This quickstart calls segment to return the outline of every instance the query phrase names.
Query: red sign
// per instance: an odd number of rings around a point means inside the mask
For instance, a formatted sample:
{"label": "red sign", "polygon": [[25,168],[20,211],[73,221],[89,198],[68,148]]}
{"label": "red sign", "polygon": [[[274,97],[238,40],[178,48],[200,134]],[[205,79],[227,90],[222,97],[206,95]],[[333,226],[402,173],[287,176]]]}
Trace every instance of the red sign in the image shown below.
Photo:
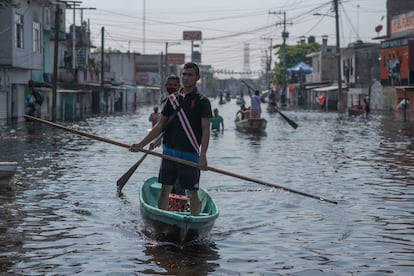
{"label": "red sign", "polygon": [[381,25],[377,25],[375,28],[375,30],[377,33],[381,32],[381,31],[383,28],[383,26]]}
{"label": "red sign", "polygon": [[200,31],[184,31],[183,34],[183,40],[202,40],[202,32]]}
{"label": "red sign", "polygon": [[390,31],[391,35],[395,35],[395,34],[403,32],[414,31],[414,12],[408,12],[410,13],[403,14],[396,17],[391,20],[390,28],[391,30]]}
{"label": "red sign", "polygon": [[183,53],[167,53],[167,64],[170,65],[177,65],[184,64],[185,62],[185,54]]}

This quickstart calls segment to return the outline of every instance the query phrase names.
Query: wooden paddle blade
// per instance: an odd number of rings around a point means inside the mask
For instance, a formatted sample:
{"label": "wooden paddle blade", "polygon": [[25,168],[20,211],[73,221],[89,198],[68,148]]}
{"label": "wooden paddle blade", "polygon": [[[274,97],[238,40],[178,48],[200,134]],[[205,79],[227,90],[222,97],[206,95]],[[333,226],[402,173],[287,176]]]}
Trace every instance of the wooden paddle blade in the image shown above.
{"label": "wooden paddle blade", "polygon": [[144,160],[147,156],[148,154],[146,153],[123,175],[117,180],[117,189],[118,193],[120,193],[127,182],[136,170],[138,167]]}
{"label": "wooden paddle blade", "polygon": [[291,125],[295,130],[298,126],[298,124],[294,122],[294,121],[290,119],[281,112],[278,109],[277,112]]}
{"label": "wooden paddle blade", "polygon": [[[118,179],[117,184],[117,190],[118,194],[121,193],[122,190],[125,185],[132,175],[136,170],[140,164],[141,164],[148,154],[147,153],[137,161],[127,172]],[[162,135],[161,133],[150,145],[149,148],[151,150],[161,145]]]}

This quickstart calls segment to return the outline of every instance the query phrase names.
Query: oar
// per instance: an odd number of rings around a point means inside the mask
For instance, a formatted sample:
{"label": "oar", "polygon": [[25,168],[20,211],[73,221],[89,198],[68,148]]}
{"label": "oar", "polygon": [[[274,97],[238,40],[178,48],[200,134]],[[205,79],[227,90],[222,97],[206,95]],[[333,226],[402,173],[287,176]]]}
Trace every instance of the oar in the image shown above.
{"label": "oar", "polygon": [[298,126],[298,124],[289,118],[285,115],[278,109],[275,106],[275,110],[290,124],[295,130]]}
{"label": "oar", "polygon": [[[118,179],[117,184],[117,193],[120,194],[122,190],[126,183],[132,175],[136,170],[140,164],[144,161],[148,154],[144,154],[127,172]],[[168,118],[168,120],[166,124],[163,129],[162,133],[156,138],[155,138],[153,142],[151,142],[149,150],[150,149],[151,150],[157,147],[161,144],[161,140],[163,136],[164,132],[166,128],[173,120],[177,114],[177,112],[174,112],[174,114]]]}
{"label": "oar", "polygon": [[[230,176],[238,178],[244,180],[253,182],[267,186],[290,192],[300,195],[315,199],[334,204],[338,203],[335,201],[329,200],[322,197],[317,196],[281,186],[268,182],[234,173],[220,169],[209,167],[208,166],[206,170]],[[27,115],[23,115],[28,119],[36,121],[73,133],[93,139],[107,143],[130,149],[131,145],[130,145],[99,136],[66,127],[62,125],[38,118]],[[144,149],[140,149],[141,152],[152,155],[186,165],[198,168],[198,164],[193,162],[170,156],[149,150]]]}
{"label": "oar", "polygon": [[[123,188],[126,184],[127,182],[136,170],[148,155],[146,152],[132,167],[117,180],[117,193],[120,194]],[[151,150],[160,145],[162,137],[162,135],[161,135],[155,139],[154,142],[151,143],[149,149],[151,149]]]}
{"label": "oar", "polygon": [[[282,113],[279,109],[275,108],[275,109],[288,123],[290,125],[295,129],[298,127],[298,124],[292,120]],[[242,83],[246,85],[248,88],[249,94],[250,96],[250,89],[255,90],[252,87],[243,80],[242,79]]]}

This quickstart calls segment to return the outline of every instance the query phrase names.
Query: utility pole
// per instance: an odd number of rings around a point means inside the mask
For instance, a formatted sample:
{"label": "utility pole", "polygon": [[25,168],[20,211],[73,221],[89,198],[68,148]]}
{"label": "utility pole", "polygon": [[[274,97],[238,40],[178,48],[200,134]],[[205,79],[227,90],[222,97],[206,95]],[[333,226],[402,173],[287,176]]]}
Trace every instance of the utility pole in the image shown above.
{"label": "utility pole", "polygon": [[146,37],[146,0],[143,0],[143,50],[142,54],[145,55],[145,51]]}
{"label": "utility pole", "polygon": [[271,90],[271,79],[270,74],[271,74],[272,56],[272,51],[273,45],[272,43],[273,39],[271,38],[263,37],[262,39],[266,40],[270,40],[270,43],[269,56],[270,57],[266,58],[266,77],[268,89],[269,94]]}
{"label": "utility pole", "polygon": [[[169,75],[169,71],[168,56],[168,42],[166,42],[165,45],[165,61],[164,59],[165,65],[165,78]],[[162,81],[164,81],[163,79]]]}
{"label": "utility pole", "polygon": [[341,62],[340,41],[339,22],[338,1],[340,0],[333,0],[335,13],[336,31],[336,35],[337,61],[338,81],[338,97],[337,108],[339,113],[343,113],[344,111],[344,106],[342,100],[342,81],[341,66]]}
{"label": "utility pole", "polygon": [[286,102],[286,92],[287,88],[286,77],[286,40],[289,36],[289,32],[286,31],[286,25],[290,24],[291,25],[293,24],[291,23],[287,23],[286,20],[286,11],[281,12],[281,11],[277,12],[269,12],[269,14],[276,14],[278,15],[283,14],[283,21],[275,24],[277,25],[275,26],[282,25],[283,25],[283,29],[282,36],[283,40],[282,53],[283,73],[282,71],[283,78],[282,83],[281,104],[282,107],[285,107],[287,105]]}
{"label": "utility pole", "polygon": [[108,110],[108,98],[107,91],[104,90],[104,27],[102,27],[101,30],[101,73],[100,82],[100,86],[101,96],[103,93],[105,105],[104,108],[104,110],[105,114]]}
{"label": "utility pole", "polygon": [[52,122],[56,122],[57,108],[57,93],[58,71],[58,58],[59,40],[60,18],[61,12],[60,5],[56,4],[55,18],[54,27],[54,49],[53,70],[53,75],[52,96]]}
{"label": "utility pole", "polygon": [[61,1],[66,4],[66,9],[73,9],[73,15],[72,34],[72,65],[73,75],[75,79],[76,61],[76,23],[75,25],[76,17],[76,6],[79,6],[82,1]]}
{"label": "utility pole", "polygon": [[[86,53],[85,48],[83,44],[84,44],[83,36],[86,32],[86,26],[84,25],[83,18],[83,11],[86,10],[94,10],[97,8],[89,7],[80,7],[77,9],[81,11],[80,18],[81,25],[80,23],[81,28],[80,43],[80,52],[81,60],[82,60],[80,64],[82,65],[86,65],[88,63],[88,59]],[[87,40],[90,41],[90,37],[87,37]],[[88,31],[89,29],[89,22],[88,24]],[[88,53],[89,55],[89,51],[88,49]]]}

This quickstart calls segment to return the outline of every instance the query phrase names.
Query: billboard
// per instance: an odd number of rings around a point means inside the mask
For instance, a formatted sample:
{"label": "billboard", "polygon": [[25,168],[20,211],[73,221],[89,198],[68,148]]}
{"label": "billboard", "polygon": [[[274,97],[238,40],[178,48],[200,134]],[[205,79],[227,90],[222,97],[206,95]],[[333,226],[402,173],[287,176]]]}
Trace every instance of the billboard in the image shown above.
{"label": "billboard", "polygon": [[170,65],[180,65],[185,63],[185,54],[183,53],[167,53],[167,64]]}
{"label": "billboard", "polygon": [[201,63],[201,53],[198,51],[194,51],[192,52],[191,61],[197,63]]}
{"label": "billboard", "polygon": [[202,40],[202,32],[200,31],[184,31],[183,34],[183,40]]}
{"label": "billboard", "polygon": [[390,27],[390,33],[392,36],[405,34],[414,33],[414,12],[411,12],[397,16],[392,19],[391,18]]}
{"label": "billboard", "polygon": [[408,67],[409,55],[409,45],[406,39],[385,42],[381,44],[380,60],[380,76],[382,85],[403,85],[407,84],[408,78],[408,73],[409,65]]}

